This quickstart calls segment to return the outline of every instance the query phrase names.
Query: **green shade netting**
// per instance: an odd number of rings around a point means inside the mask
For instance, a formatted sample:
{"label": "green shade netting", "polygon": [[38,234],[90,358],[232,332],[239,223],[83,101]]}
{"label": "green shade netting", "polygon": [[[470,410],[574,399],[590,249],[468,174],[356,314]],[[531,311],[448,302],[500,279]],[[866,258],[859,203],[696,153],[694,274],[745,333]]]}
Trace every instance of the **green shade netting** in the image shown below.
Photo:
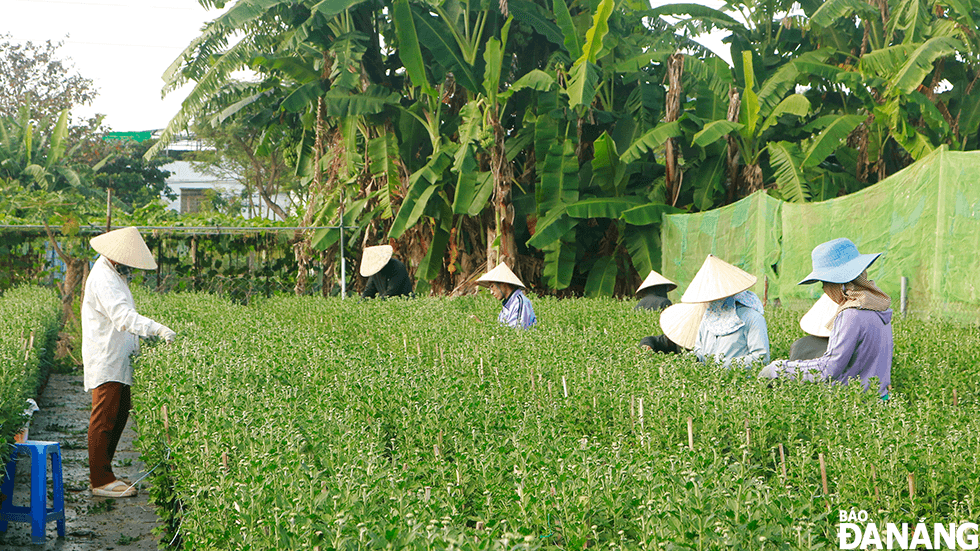
{"label": "green shade netting", "polygon": [[664,216],[663,228],[663,274],[679,284],[678,298],[710,252],[761,278],[753,290],[762,296],[762,275],[769,276],[769,299],[778,297],[784,304],[807,306],[819,297],[822,285],[797,285],[812,269],[810,253],[817,244],[840,237],[850,238],[862,253],[885,253],[869,268],[869,275],[893,300],[893,308],[899,310],[902,278],[907,278],[908,312],[922,316],[934,316],[963,321],[980,321],[980,292],[977,281],[980,276],[980,152],[954,152],[942,147],[910,166],[875,185],[848,196],[817,203],[785,203],[759,193],[726,207],[703,213]]}
{"label": "green shade netting", "polygon": [[901,278],[908,278],[907,311],[913,314],[971,321],[980,318],[980,296],[976,280],[980,270],[980,152],[953,152],[944,147],[877,184],[854,194],[824,202],[807,204],[783,204],[782,274],[781,299],[785,302],[813,301],[822,293],[822,285],[794,285],[812,271],[810,251],[818,244],[839,237],[850,238],[862,253],[885,253],[868,269],[868,274],[893,300],[893,309],[900,308]]}
{"label": "green shade netting", "polygon": [[703,263],[708,254],[712,254],[756,276],[759,280],[752,289],[761,299],[766,293],[765,285],[768,278],[770,297],[775,296],[778,288],[774,267],[780,258],[781,208],[786,204],[760,191],[733,204],[717,209],[700,213],[664,216],[662,227],[662,274],[679,285],[678,289],[671,295],[672,300],[677,301]]}

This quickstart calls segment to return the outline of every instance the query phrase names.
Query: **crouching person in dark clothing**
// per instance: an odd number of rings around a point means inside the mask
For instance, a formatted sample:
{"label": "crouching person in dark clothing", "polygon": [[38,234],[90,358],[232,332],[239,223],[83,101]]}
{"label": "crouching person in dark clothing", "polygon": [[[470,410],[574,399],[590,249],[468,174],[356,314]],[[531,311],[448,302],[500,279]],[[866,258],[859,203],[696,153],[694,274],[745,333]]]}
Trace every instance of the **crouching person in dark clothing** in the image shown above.
{"label": "crouching person in dark clothing", "polygon": [[362,294],[362,298],[404,296],[409,297],[413,296],[413,282],[409,275],[405,266],[402,262],[392,257],[393,249],[389,244],[365,248],[362,257],[360,268],[360,274],[368,279],[367,285]]}
{"label": "crouching person in dark clothing", "polygon": [[[671,301],[667,298],[667,293],[678,286],[655,271],[651,271],[635,292],[640,299],[634,310],[661,311],[671,305]],[[683,350],[664,335],[655,335],[642,338],[639,343],[639,347],[644,350],[667,353],[679,353]]]}
{"label": "crouching person in dark clothing", "polygon": [[833,320],[836,316],[838,306],[827,294],[823,294],[805,315],[800,319],[800,326],[808,335],[794,341],[791,346],[789,360],[807,360],[821,357],[825,354],[831,333],[829,326],[833,325]]}
{"label": "crouching person in dark clothing", "polygon": [[667,293],[678,286],[655,271],[651,271],[647,277],[641,284],[635,293],[640,299],[634,310],[662,310],[673,304],[667,297]]}

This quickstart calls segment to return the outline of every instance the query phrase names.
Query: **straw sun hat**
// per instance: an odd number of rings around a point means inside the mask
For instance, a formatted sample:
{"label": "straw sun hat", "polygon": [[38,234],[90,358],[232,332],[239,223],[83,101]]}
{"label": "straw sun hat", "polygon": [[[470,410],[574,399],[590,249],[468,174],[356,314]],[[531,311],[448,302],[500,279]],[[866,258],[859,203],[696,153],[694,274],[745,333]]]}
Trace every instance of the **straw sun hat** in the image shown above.
{"label": "straw sun hat", "polygon": [[808,334],[819,337],[829,337],[832,331],[827,327],[830,323],[837,315],[839,306],[827,294],[823,294],[818,300],[800,320],[800,327]]}
{"label": "straw sun hat", "polygon": [[478,284],[488,285],[491,283],[505,283],[522,288],[526,287],[505,263],[500,263],[497,267],[480,277],[477,281]]}
{"label": "straw sun hat", "polygon": [[687,349],[693,350],[701,321],[707,309],[707,303],[681,303],[670,305],[660,313],[660,326],[666,336],[673,342]]}
{"label": "straw sun hat", "polygon": [[855,244],[847,238],[841,238],[823,243],[814,248],[811,254],[813,270],[799,284],[811,284],[819,281],[833,283],[846,283],[852,281],[862,274],[883,253],[860,254]]}
{"label": "straw sun hat", "polygon": [[364,248],[360,268],[360,275],[364,277],[369,277],[379,272],[390,260],[393,254],[393,247],[389,245],[381,245]]}
{"label": "straw sun hat", "polygon": [[95,237],[90,240],[90,244],[98,253],[115,262],[139,269],[152,270],[157,269],[157,264],[136,227],[128,227],[114,230]]}
{"label": "straw sun hat", "polygon": [[650,273],[637,289],[636,293],[648,288],[661,285],[667,285],[666,291],[670,291],[676,288],[676,284],[652,269]]}
{"label": "straw sun hat", "polygon": [[757,278],[741,269],[728,263],[713,255],[708,255],[705,261],[684,293],[681,299],[684,303],[710,302],[729,297],[751,288],[756,283]]}

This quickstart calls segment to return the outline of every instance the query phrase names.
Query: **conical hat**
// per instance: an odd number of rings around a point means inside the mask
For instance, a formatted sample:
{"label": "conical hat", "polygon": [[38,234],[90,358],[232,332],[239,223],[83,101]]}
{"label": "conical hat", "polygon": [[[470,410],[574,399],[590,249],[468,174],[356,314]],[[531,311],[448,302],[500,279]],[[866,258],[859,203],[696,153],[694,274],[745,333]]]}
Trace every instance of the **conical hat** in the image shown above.
{"label": "conical hat", "polygon": [[660,313],[660,326],[666,336],[673,342],[687,349],[693,349],[701,322],[707,309],[707,303],[678,303],[670,306]]}
{"label": "conical hat", "polygon": [[477,281],[478,284],[487,284],[495,282],[510,284],[522,288],[526,287],[505,263],[500,263],[497,267],[480,277]]}
{"label": "conical hat", "polygon": [[652,270],[639,287],[636,292],[638,293],[647,288],[660,285],[667,285],[667,291],[671,291],[677,287],[677,285],[657,272]]}
{"label": "conical hat", "polygon": [[819,337],[829,337],[832,331],[827,327],[836,316],[838,311],[838,305],[827,294],[823,294],[804,316],[800,319],[800,327],[808,334]]}
{"label": "conical hat", "polygon": [[756,283],[757,278],[741,269],[728,263],[713,255],[708,255],[705,261],[684,293],[681,300],[688,303],[703,302],[709,302],[731,296],[751,288]]}
{"label": "conical hat", "polygon": [[393,247],[389,245],[380,245],[378,246],[366,247],[363,251],[360,267],[360,275],[364,277],[369,277],[379,272],[388,263],[392,256],[393,252]]}
{"label": "conical hat", "polygon": [[90,244],[98,253],[115,262],[135,268],[147,270],[154,270],[158,267],[156,262],[136,227],[133,226],[110,231],[90,239]]}

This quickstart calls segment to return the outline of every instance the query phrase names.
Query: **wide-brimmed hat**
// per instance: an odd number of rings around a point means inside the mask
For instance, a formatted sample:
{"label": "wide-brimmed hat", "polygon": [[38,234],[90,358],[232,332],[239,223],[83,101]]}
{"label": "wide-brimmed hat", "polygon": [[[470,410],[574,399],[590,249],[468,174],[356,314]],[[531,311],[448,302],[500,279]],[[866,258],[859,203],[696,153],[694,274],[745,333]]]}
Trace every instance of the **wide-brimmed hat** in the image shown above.
{"label": "wide-brimmed hat", "polygon": [[155,260],[136,227],[132,226],[111,231],[95,237],[90,240],[91,245],[98,253],[115,262],[139,269],[154,270],[158,267]]}
{"label": "wide-brimmed hat", "polygon": [[832,331],[827,327],[836,316],[838,312],[839,305],[832,300],[827,294],[823,294],[818,300],[800,320],[800,327],[808,334],[819,337],[829,337]]}
{"label": "wide-brimmed hat", "polygon": [[847,238],[840,238],[817,245],[811,253],[812,265],[812,272],[798,284],[811,284],[818,281],[833,283],[846,283],[852,281],[863,273],[882,253],[860,254],[855,244]]}
{"label": "wide-brimmed hat", "polygon": [[752,287],[758,281],[755,276],[713,255],[709,254],[705,261],[684,293],[681,299],[685,303],[709,302],[735,295]]}
{"label": "wide-brimmed hat", "polygon": [[665,288],[668,292],[676,288],[676,284],[652,269],[650,273],[637,289],[637,293],[645,289],[656,286],[665,285],[669,287]]}
{"label": "wide-brimmed hat", "polygon": [[693,349],[695,344],[700,325],[707,308],[707,303],[678,303],[670,306],[662,311],[660,315],[660,326],[665,335],[673,342],[687,349]]}
{"label": "wide-brimmed hat", "polygon": [[489,285],[491,283],[507,283],[522,288],[526,287],[505,263],[501,263],[489,272],[480,277],[476,282],[479,284]]}
{"label": "wide-brimmed hat", "polygon": [[360,267],[360,275],[363,277],[369,277],[379,272],[390,260],[393,254],[393,247],[390,245],[380,245],[378,246],[366,247],[363,251]]}

